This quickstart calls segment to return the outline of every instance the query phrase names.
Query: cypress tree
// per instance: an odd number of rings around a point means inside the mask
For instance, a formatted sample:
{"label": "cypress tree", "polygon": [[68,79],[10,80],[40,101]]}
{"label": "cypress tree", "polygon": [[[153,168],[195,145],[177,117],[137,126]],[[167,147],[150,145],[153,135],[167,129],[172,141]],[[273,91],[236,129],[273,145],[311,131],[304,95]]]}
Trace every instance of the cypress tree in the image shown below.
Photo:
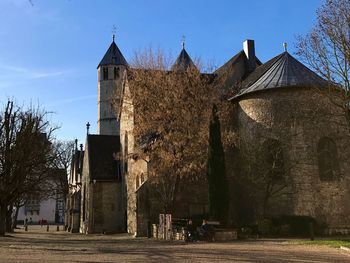
{"label": "cypress tree", "polygon": [[212,117],[211,122],[209,128],[209,144],[207,166],[207,176],[209,187],[209,201],[210,215],[212,219],[223,221],[226,221],[228,213],[229,203],[229,195],[228,182],[226,177],[224,151],[221,139],[221,134],[220,121],[218,116],[217,107],[215,104],[212,111]]}

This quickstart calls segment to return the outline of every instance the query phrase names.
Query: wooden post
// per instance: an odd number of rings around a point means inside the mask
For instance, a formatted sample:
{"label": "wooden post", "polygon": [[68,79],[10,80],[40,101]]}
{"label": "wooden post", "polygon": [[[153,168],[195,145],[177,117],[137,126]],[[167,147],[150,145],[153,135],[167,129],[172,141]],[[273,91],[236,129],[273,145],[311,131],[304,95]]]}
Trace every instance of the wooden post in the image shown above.
{"label": "wooden post", "polygon": [[47,225],[47,227],[46,231],[49,232],[49,225]]}

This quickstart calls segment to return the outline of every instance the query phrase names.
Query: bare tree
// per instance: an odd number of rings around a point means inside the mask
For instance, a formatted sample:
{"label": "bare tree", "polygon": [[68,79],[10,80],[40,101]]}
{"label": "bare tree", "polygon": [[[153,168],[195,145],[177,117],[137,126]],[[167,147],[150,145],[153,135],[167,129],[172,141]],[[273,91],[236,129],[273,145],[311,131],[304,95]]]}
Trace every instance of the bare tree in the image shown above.
{"label": "bare tree", "polygon": [[[23,197],[39,190],[45,185],[45,179],[48,175],[47,171],[48,163],[52,163],[53,159],[52,152],[52,146],[50,139],[54,128],[50,128],[49,123],[46,119],[47,112],[43,111],[39,109],[31,108],[24,110],[15,106],[13,102],[8,101],[4,109],[0,114],[0,235],[5,235],[5,228],[6,214],[13,213],[11,207]],[[12,224],[6,222],[8,227]]]}
{"label": "bare tree", "polygon": [[144,144],[143,151],[149,160],[149,166],[155,169],[149,169],[149,182],[155,185],[155,189],[158,194],[158,199],[162,205],[164,211],[171,212],[174,204],[182,178],[190,177],[205,181],[205,168],[208,146],[208,128],[210,120],[212,106],[218,96],[212,86],[212,75],[202,74],[195,66],[190,66],[183,70],[171,70],[171,59],[160,50],[147,49],[143,52],[137,52],[134,57],[128,79],[135,111],[135,126],[134,135],[140,148]]}
{"label": "bare tree", "polygon": [[56,192],[64,197],[65,201],[68,193],[68,179],[69,171],[72,159],[74,147],[74,141],[56,141],[53,145],[53,153],[54,157],[52,166],[57,171],[54,175],[53,181],[55,185]]}
{"label": "bare tree", "polygon": [[337,83],[341,88],[335,89],[331,86],[330,89],[323,89],[322,92],[326,93],[336,107],[340,107],[343,111],[350,127],[350,124],[350,46],[350,2],[347,0],[326,0],[324,4],[317,10],[317,22],[308,34],[303,36],[299,36],[297,40],[297,54],[306,64],[323,77],[333,83]]}

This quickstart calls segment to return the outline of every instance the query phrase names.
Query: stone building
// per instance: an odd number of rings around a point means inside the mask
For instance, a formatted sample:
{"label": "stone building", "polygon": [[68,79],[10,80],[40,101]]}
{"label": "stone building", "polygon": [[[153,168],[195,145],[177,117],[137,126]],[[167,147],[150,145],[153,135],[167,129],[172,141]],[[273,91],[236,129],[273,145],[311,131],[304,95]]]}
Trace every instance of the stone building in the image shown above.
{"label": "stone building", "polygon": [[[149,163],[149,156],[145,153],[145,149],[152,141],[157,139],[157,134],[146,134],[141,138],[135,138],[135,129],[137,129],[138,115],[143,114],[135,102],[141,94],[137,94],[137,91],[129,84],[132,77],[134,69],[129,68],[124,80],[124,86],[122,96],[120,114],[120,135],[122,148],[123,170],[124,176],[126,183],[127,209],[127,232],[136,236],[146,236],[150,222],[157,222],[160,213],[165,213],[154,193],[155,191],[150,181],[149,175],[151,171],[157,171],[157,167],[152,167]],[[202,215],[208,213],[208,206],[207,187],[206,183],[197,182],[189,187],[186,187],[190,184],[182,183],[181,191],[176,198],[173,212],[173,216],[177,218],[189,218],[195,215]],[[172,65],[171,70],[176,71],[180,70],[183,71],[190,67],[195,67],[191,58],[183,47],[174,64]],[[152,114],[152,112],[147,112],[147,114]]]}
{"label": "stone building", "polygon": [[122,181],[119,162],[114,155],[120,151],[119,136],[113,135],[87,135],[83,165],[81,201],[80,232],[85,233],[110,233],[123,232],[125,228],[124,201],[122,191],[123,191],[121,181]]}
{"label": "stone building", "polygon": [[[329,99],[330,92],[336,92],[336,88],[329,88],[329,84],[294,58],[286,51],[267,62],[263,63],[255,56],[254,40],[246,40],[243,45],[243,50],[239,52],[226,63],[210,75],[214,80],[213,88],[219,88],[224,93],[230,90],[233,95],[231,99],[230,121],[226,128],[234,134],[234,141],[225,147],[226,172],[230,185],[230,221],[236,225],[254,222],[261,216],[272,217],[283,215],[314,217],[318,222],[326,224],[331,231],[346,231],[350,228],[349,185],[349,129],[341,108],[336,107]],[[136,108],[135,100],[138,96],[130,85],[130,78],[134,69],[130,68],[114,40],[98,66],[98,131],[96,135],[88,134],[81,164],[81,179],[71,182],[79,198],[69,207],[79,209],[80,219],[77,225],[73,215],[67,228],[76,230],[78,224],[81,233],[119,232],[125,231],[136,236],[146,236],[149,222],[155,222],[160,209],[152,195],[152,189],[148,177],[150,169],[157,169],[156,165],[150,168],[148,157],[143,147],[157,138],[147,133],[142,141],[134,136],[137,116],[145,113]],[[176,216],[186,218],[208,212],[208,187],[205,183],[196,188],[189,184],[178,200],[182,204],[183,210],[177,212]],[[194,64],[184,47],[171,70],[182,70]],[[190,203],[189,193],[199,198],[196,203]],[[261,195],[264,189],[268,196]]]}
{"label": "stone building", "polygon": [[45,193],[44,197],[40,195],[44,194],[39,192],[40,193],[31,194],[26,201],[24,205],[19,208],[17,218],[17,222],[24,222],[27,218],[29,224],[38,224],[41,219],[44,219],[46,223],[53,224],[60,224],[64,222],[64,205],[65,201],[63,195],[60,182],[58,178],[66,178],[66,171],[63,169],[52,169],[48,169],[48,173],[49,175],[46,182],[46,185],[51,185],[55,189],[49,193]]}
{"label": "stone building", "polygon": [[[343,109],[329,98],[337,99],[337,91],[321,78],[298,61],[286,51],[255,69],[242,83],[240,91],[231,99],[233,106],[233,129],[237,137],[237,146],[241,154],[240,159],[251,165],[252,169],[256,169],[254,176],[264,176],[263,173],[271,175],[260,181],[262,188],[270,194],[265,204],[260,204],[261,213],[266,217],[282,215],[311,216],[321,223],[326,224],[329,230],[344,232],[348,231],[350,224],[350,191],[349,184],[350,176],[349,167],[350,139],[349,128]],[[243,164],[238,161],[236,169],[231,169],[230,177],[235,177]],[[243,213],[238,209],[235,213]]]}
{"label": "stone building", "polygon": [[65,220],[65,225],[67,230],[74,233],[79,232],[80,224],[80,217],[81,187],[83,166],[84,153],[82,144],[80,145],[80,149],[78,150],[77,140],[75,140],[75,144],[74,151],[72,155],[70,174],[68,183],[69,187],[69,191],[67,197],[66,203]]}

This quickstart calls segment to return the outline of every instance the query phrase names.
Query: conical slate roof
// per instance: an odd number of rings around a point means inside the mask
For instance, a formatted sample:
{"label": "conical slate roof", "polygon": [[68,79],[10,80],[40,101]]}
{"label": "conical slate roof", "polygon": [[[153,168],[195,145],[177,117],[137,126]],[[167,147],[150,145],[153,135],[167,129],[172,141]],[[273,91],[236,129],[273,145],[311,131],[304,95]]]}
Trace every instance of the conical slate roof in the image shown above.
{"label": "conical slate roof", "polygon": [[98,67],[105,65],[121,65],[128,66],[128,64],[121,52],[114,41],[113,41],[105,54],[103,58],[99,64]]}
{"label": "conical slate roof", "polygon": [[193,62],[189,55],[186,51],[185,48],[183,48],[175,62],[171,69],[172,70],[177,70],[184,71],[191,67],[197,68],[196,67]]}
{"label": "conical slate roof", "polygon": [[282,53],[259,67],[246,78],[242,84],[242,89],[234,98],[253,92],[286,87],[323,87],[327,85],[327,82],[296,59],[287,52]]}

